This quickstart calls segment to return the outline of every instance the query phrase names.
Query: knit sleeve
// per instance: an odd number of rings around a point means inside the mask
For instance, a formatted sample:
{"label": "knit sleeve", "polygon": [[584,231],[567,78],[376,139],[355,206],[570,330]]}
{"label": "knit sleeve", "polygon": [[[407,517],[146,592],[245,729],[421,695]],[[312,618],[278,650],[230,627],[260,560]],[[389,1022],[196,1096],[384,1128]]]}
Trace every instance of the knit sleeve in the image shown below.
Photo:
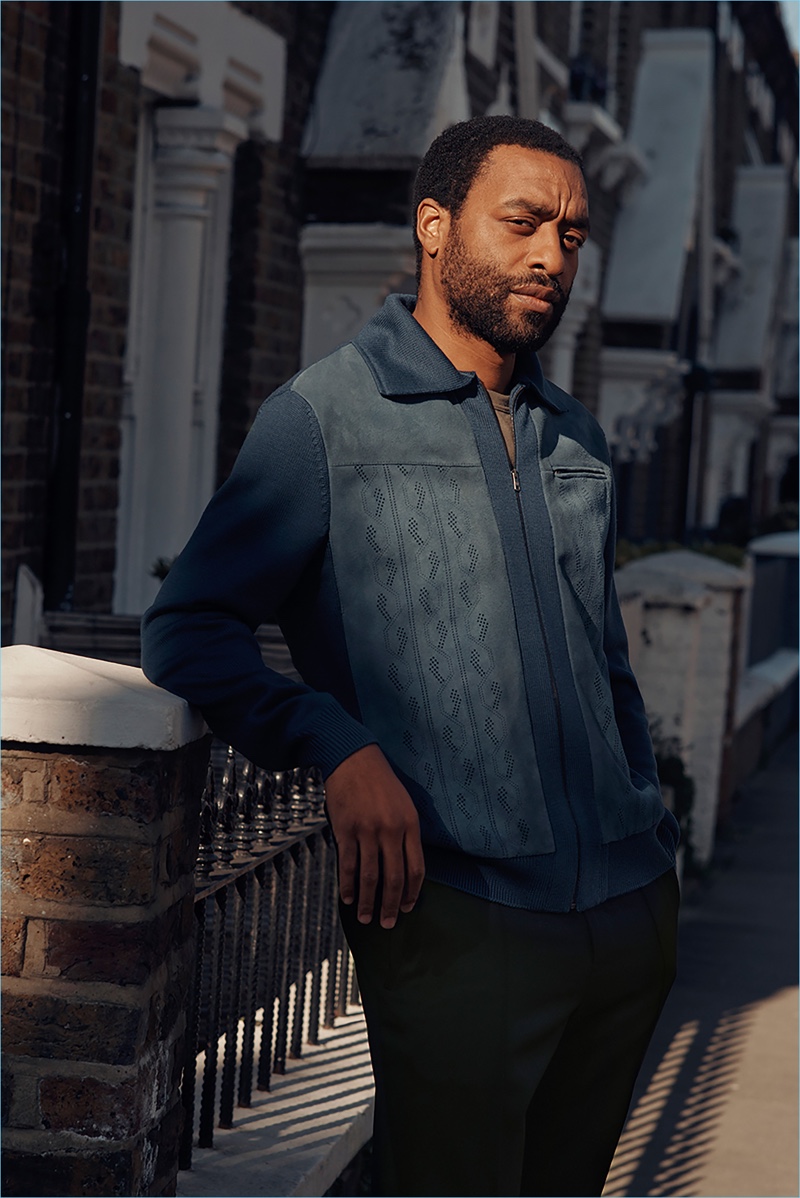
{"label": "knit sleeve", "polygon": [[142,668],[149,679],[198,707],[212,731],[257,763],[271,769],[297,765],[318,765],[326,776],[345,758],[375,738],[332,697],[265,667],[254,630],[277,613],[326,550],[329,510],[327,473],[316,419],[303,398],[285,386],[263,404],[226,483],[213,496],[189,542],[172,567],[153,605],[144,615],[142,625]]}

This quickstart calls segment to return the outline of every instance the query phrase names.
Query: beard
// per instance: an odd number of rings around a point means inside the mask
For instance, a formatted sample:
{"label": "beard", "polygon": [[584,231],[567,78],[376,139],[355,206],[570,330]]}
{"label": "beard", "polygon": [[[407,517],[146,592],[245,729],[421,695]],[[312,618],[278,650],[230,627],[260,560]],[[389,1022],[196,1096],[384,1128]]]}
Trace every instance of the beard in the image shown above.
{"label": "beard", "polygon": [[[457,225],[453,223],[441,267],[440,278],[451,318],[460,329],[492,346],[498,353],[505,354],[538,350],[545,344],[557,327],[569,299],[558,281],[541,271],[515,277],[505,276],[494,264],[471,255],[460,236]],[[543,313],[520,309],[510,297],[514,289],[533,285],[540,286],[556,293],[550,312]]]}

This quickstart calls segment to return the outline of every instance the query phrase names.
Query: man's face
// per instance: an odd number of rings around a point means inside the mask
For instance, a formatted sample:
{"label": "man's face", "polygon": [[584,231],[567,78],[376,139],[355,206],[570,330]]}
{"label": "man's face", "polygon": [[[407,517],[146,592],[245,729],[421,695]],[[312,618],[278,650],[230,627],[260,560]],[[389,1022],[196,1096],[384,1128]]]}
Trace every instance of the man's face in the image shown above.
{"label": "man's face", "polygon": [[499,146],[489,154],[473,183],[458,217],[451,221],[440,259],[440,282],[451,319],[461,329],[504,354],[541,348],[555,329],[566,306],[578,266],[578,251],[588,235],[588,203],[583,175],[576,165],[546,153],[515,146]]}

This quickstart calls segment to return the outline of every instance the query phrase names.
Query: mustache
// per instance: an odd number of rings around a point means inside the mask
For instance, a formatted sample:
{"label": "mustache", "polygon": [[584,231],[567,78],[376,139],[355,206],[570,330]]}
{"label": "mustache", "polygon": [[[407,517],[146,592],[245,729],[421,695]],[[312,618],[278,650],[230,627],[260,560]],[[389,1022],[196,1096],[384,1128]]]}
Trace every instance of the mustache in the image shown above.
{"label": "mustache", "polygon": [[558,279],[550,276],[543,272],[539,272],[508,280],[507,284],[509,292],[522,287],[539,287],[554,293],[558,302],[566,301],[569,293],[565,291]]}

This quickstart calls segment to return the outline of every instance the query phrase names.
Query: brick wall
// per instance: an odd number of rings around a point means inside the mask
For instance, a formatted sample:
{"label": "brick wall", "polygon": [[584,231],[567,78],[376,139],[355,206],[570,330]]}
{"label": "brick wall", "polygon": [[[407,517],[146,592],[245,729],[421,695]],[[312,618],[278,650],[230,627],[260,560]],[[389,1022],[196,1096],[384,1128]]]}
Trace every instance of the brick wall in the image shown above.
{"label": "brick wall", "polygon": [[2,639],[7,640],[12,616],[13,589],[18,566],[25,562],[42,577],[45,528],[46,487],[55,365],[56,314],[55,289],[59,279],[60,180],[62,167],[63,109],[69,5],[14,2],[2,4],[2,286],[3,302],[2,355],[3,416],[2,443]]}
{"label": "brick wall", "polygon": [[157,1195],[174,1193],[181,1117],[178,1086],[183,1059],[184,1010],[193,957],[193,872],[197,849],[197,814],[208,749],[205,739],[173,751],[66,749],[7,744],[3,752],[3,871],[2,962],[3,984],[3,1192],[7,1195]]}
{"label": "brick wall", "polygon": [[261,402],[298,369],[301,335],[303,279],[298,249],[299,232],[304,221],[303,174],[299,150],[333,5],[314,1],[307,3],[239,3],[237,7],[287,38],[287,80],[283,136],[280,144],[244,143],[238,150],[235,166],[228,291],[222,376],[218,454],[218,481],[225,479]]}
{"label": "brick wall", "polygon": [[120,4],[105,3],[97,103],[88,284],[91,295],[84,391],[76,556],[75,608],[90,611],[110,611],[115,559],[120,433],[124,359],[130,285],[131,230],[134,196],[137,131],[140,106],[138,72],[121,65],[118,58]]}

